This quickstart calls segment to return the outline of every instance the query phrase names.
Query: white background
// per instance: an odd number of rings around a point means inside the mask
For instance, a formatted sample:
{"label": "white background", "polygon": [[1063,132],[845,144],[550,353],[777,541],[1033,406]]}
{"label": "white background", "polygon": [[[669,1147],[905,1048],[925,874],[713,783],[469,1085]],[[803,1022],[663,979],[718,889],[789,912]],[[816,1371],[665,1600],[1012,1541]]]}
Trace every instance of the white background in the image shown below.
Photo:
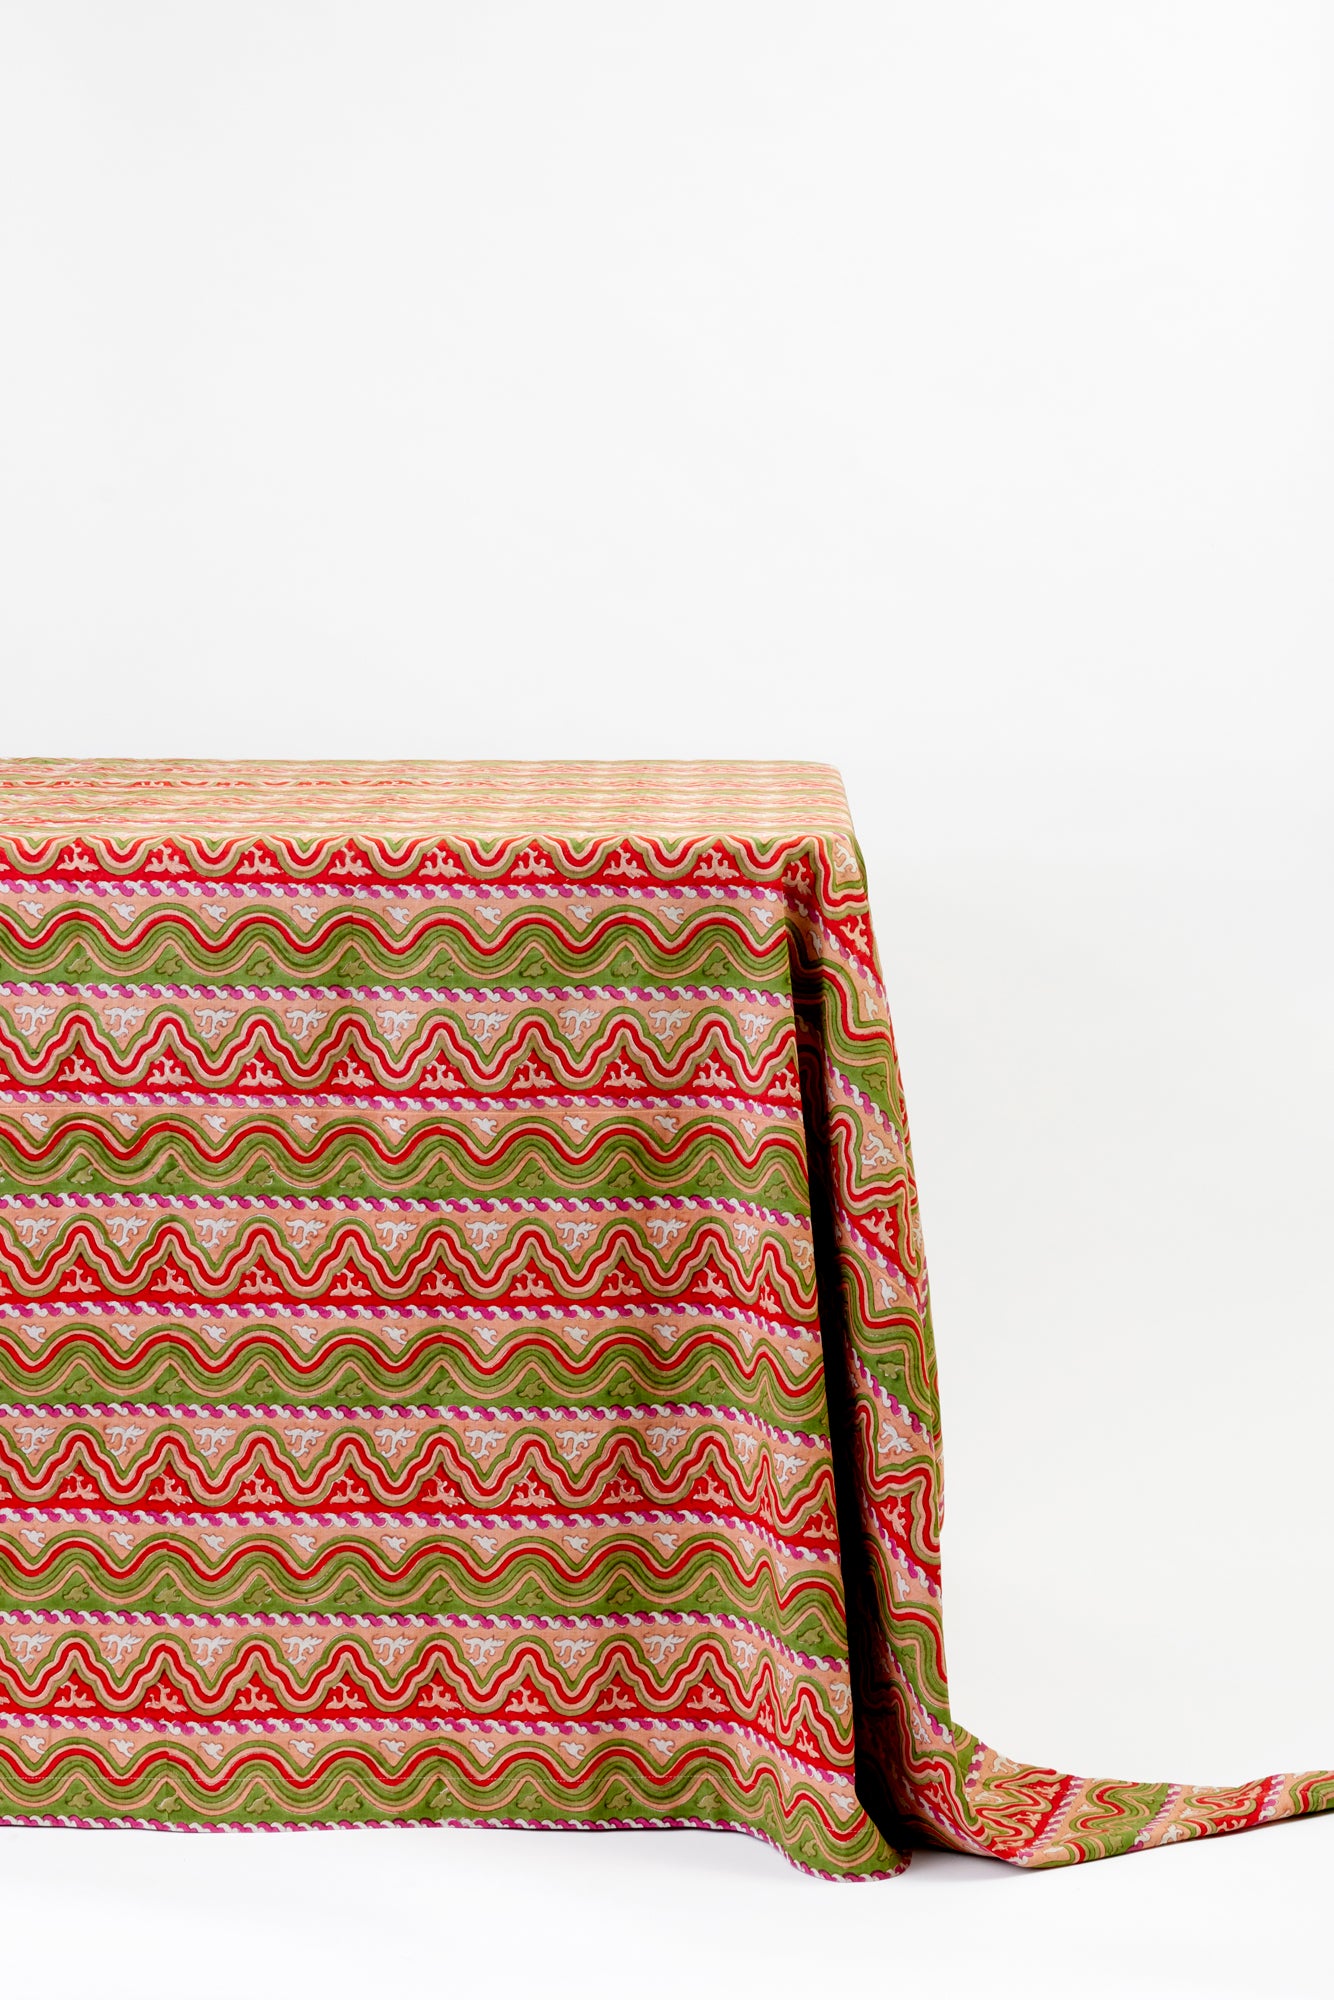
{"label": "white background", "polygon": [[[1329,1231],[1334,1064],[1330,857],[1334,13],[1318,0],[786,5],[786,0],[145,4],[0,3],[0,750],[16,754],[818,756],[845,768],[863,840],[907,1080],[936,1302],[949,1472],[946,1595],[955,1714],[1006,1751],[1087,1772],[1218,1781],[1334,1762]],[[942,1854],[877,1887],[820,1885],[753,1843],[717,1836],[0,1834],[0,1937],[12,1989],[67,1996],[695,1992],[1300,1995],[1328,1992],[1333,1818],[1037,1878]]]}

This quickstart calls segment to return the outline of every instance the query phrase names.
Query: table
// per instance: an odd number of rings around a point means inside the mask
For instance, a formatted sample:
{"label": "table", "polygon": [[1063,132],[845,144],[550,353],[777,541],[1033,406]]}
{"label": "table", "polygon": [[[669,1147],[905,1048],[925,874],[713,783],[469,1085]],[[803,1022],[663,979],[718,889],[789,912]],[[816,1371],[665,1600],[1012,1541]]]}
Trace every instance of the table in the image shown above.
{"label": "table", "polygon": [[941,1643],[939,1422],[928,1294],[904,1109],[858,848],[838,773],[819,764],[18,763],[0,764],[0,1814],[7,1822],[192,1827],[459,1823],[543,1827],[705,1826],[744,1829],[830,1877],[890,1875],[921,1842],[1049,1866],[1330,1807],[1330,1772],[1224,1790],[1086,1781],[1001,1758],[951,1719]]}

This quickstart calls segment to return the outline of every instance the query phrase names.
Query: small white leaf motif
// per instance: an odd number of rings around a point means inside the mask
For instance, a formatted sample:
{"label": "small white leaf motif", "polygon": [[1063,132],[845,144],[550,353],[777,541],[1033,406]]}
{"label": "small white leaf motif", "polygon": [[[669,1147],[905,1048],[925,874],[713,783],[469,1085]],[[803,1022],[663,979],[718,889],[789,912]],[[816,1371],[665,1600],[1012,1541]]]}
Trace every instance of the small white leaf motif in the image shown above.
{"label": "small white leaf motif", "polygon": [[144,1642],[137,1632],[103,1632],[102,1637],[102,1651],[114,1666],[124,1666],[125,1660],[132,1660]]}
{"label": "small white leaf motif", "polygon": [[376,1010],[386,1037],[396,1050],[406,1031],[413,1025],[415,1017],[411,1010],[382,1009]]}
{"label": "small white leaf motif", "polygon": [[487,1460],[504,1440],[504,1432],[493,1429],[483,1429],[479,1427],[465,1430],[465,1442],[472,1453]]}
{"label": "small white leaf motif", "polygon": [[133,1243],[138,1234],[149,1226],[145,1219],[137,1216],[113,1215],[108,1218],[105,1225],[108,1232],[122,1250]]}
{"label": "small white leaf motif", "polygon": [[237,1226],[238,1218],[234,1216],[207,1215],[195,1217],[194,1226],[197,1234],[209,1250],[216,1250]]}
{"label": "small white leaf motif", "polygon": [[235,1010],[222,1007],[204,1006],[191,1009],[205,1039],[210,1041],[214,1040],[235,1017]]}
{"label": "small white leaf motif", "polygon": [[144,1434],[144,1428],[136,1424],[125,1423],[107,1426],[106,1436],[109,1447],[122,1464],[126,1455]]}
{"label": "small white leaf motif", "polygon": [[580,1429],[564,1429],[555,1433],[561,1457],[569,1461],[574,1461],[596,1441],[596,1431]]}
{"label": "small white leaf motif", "polygon": [[568,1668],[576,1666],[592,1648],[593,1642],[590,1638],[579,1636],[564,1636],[555,1640],[552,1649],[562,1664]]}
{"label": "small white leaf motif", "polygon": [[660,1459],[665,1459],[685,1436],[686,1432],[682,1426],[672,1424],[651,1426],[647,1432],[647,1440],[651,1453]]}
{"label": "small white leaf motif", "polygon": [[205,1456],[212,1460],[220,1448],[229,1442],[235,1434],[234,1428],[225,1425],[195,1427],[194,1433],[196,1440]]}
{"label": "small white leaf motif", "polygon": [[21,1033],[31,1043],[46,1021],[52,1017],[54,1009],[47,1004],[34,1002],[16,1005],[13,1010],[14,1017],[19,1024]]}
{"label": "small white leaf motif", "polygon": [[642,1642],[644,1650],[656,1666],[660,1666],[677,1652],[685,1642],[683,1637],[674,1633],[653,1633],[646,1636]]}
{"label": "small white leaf motif", "polygon": [[409,1649],[410,1641],[406,1635],[390,1633],[382,1633],[375,1636],[371,1641],[372,1650],[382,1665],[391,1666]]}

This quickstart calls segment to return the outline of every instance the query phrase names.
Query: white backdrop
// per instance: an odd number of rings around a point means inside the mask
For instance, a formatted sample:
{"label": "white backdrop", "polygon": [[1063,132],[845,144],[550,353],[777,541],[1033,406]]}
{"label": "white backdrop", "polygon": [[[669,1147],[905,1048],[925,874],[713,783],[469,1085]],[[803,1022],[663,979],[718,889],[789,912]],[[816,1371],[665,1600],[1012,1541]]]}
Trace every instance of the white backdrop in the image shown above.
{"label": "white backdrop", "polygon": [[[844,767],[862,835],[909,1093],[941,1349],[949,1488],[945,1595],[955,1714],[1006,1750],[1083,1771],[1220,1781],[1334,1761],[1329,1218],[1334,1197],[1331,876],[1333,14],[1318,0],[790,5],[783,0],[364,3],[6,0],[0,6],[0,750],[7,754],[820,756]],[[1137,1994],[1323,1994],[1334,1819],[1037,1879],[943,1855],[872,1889],[814,1885],[749,1843],[697,1836],[318,1835],[296,1840],[0,1833],[0,1912],[8,1969],[54,1995],[349,1993],[386,1980],[411,1993],[789,1988]]]}

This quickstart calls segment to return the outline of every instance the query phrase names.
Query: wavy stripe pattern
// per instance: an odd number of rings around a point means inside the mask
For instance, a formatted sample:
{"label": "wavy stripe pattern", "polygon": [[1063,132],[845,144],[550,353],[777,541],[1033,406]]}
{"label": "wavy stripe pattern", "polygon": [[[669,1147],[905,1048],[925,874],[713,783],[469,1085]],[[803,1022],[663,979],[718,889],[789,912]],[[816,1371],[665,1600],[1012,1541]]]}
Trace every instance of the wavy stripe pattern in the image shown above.
{"label": "wavy stripe pattern", "polygon": [[802,1867],[839,1878],[894,1874],[922,1839],[1036,1866],[1079,1860],[1334,1805],[1330,1773],[1274,1778],[1233,1791],[1089,1782],[1001,1758],[951,1721],[944,1664],[939,1576],[940,1448],[932,1331],[907,1129],[860,860],[837,773],[812,765],[160,765],[27,763],[0,765],[0,1809],[12,1821],[201,1827],[432,1822],[737,1827],[771,1840]]}

